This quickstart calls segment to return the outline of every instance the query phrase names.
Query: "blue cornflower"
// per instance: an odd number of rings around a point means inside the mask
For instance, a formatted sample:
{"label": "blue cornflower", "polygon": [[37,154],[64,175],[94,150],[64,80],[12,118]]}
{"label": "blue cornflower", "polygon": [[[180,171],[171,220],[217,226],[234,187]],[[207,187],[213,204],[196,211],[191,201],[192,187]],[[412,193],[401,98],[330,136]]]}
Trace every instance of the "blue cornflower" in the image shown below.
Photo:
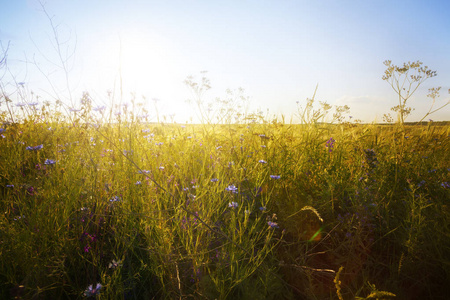
{"label": "blue cornflower", "polygon": [[105,106],[99,106],[92,109],[95,111],[102,111],[107,107]]}
{"label": "blue cornflower", "polygon": [[26,149],[27,150],[32,151],[36,151],[41,149],[43,148],[43,144],[33,147],[31,146],[27,146]]}
{"label": "blue cornflower", "polygon": [[56,163],[56,161],[51,159],[46,159],[44,163],[46,165],[52,165]]}
{"label": "blue cornflower", "polygon": [[93,285],[90,285],[84,292],[84,296],[89,297],[94,296],[100,294],[100,290],[102,287],[103,286],[99,283],[98,282],[95,288],[93,288]]}
{"label": "blue cornflower", "polygon": [[450,184],[447,182],[442,182],[441,185],[443,188],[450,188]]}
{"label": "blue cornflower", "polygon": [[267,208],[263,206],[259,208],[261,211],[265,211],[266,209]]}
{"label": "blue cornflower", "polygon": [[270,178],[275,179],[279,179],[282,177],[279,175],[270,175]]}
{"label": "blue cornflower", "polygon": [[265,164],[268,162],[264,160],[259,160],[259,163]]}
{"label": "blue cornflower", "polygon": [[7,188],[14,188],[14,185],[6,185]]}
{"label": "blue cornflower", "polygon": [[267,222],[270,227],[273,228],[279,228],[278,224],[274,222],[270,221]]}
{"label": "blue cornflower", "polygon": [[6,131],[6,129],[2,128],[0,128],[0,133],[2,133]]}
{"label": "blue cornflower", "polygon": [[329,149],[329,150],[327,151],[332,152],[332,150],[334,146],[334,144],[336,140],[331,137],[329,140],[327,140],[325,147]]}
{"label": "blue cornflower", "polygon": [[108,201],[113,202],[120,202],[121,200],[122,199],[118,196],[115,196]]}
{"label": "blue cornflower", "polygon": [[112,262],[108,264],[110,265],[108,266],[110,269],[114,269],[121,266],[122,264],[121,260],[117,261],[116,260],[112,260]]}
{"label": "blue cornflower", "polygon": [[229,203],[228,207],[233,208],[233,209],[238,207],[238,203],[236,202],[233,202]]}
{"label": "blue cornflower", "polygon": [[219,180],[217,178],[213,178],[209,181],[213,182],[217,182]]}
{"label": "blue cornflower", "polygon": [[138,181],[134,184],[137,185],[141,185],[141,181]]}
{"label": "blue cornflower", "polygon": [[234,193],[238,193],[238,188],[234,185],[230,185],[224,190],[229,191],[230,191]]}

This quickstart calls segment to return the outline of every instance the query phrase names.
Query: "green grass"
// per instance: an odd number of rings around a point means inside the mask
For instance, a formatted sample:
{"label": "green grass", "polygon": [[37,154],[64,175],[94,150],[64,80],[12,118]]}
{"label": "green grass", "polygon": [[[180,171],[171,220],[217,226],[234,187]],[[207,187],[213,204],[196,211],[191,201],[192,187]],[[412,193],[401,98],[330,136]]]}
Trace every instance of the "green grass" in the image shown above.
{"label": "green grass", "polygon": [[[450,292],[450,251],[449,205],[450,195],[450,126],[431,122],[424,125],[400,126],[311,123],[303,125],[269,122],[229,125],[203,125],[147,124],[130,115],[111,121],[93,121],[94,112],[88,107],[71,119],[43,110],[25,112],[19,123],[4,123],[0,147],[0,299],[81,299],[89,285],[102,284],[98,299],[353,299],[389,299],[394,293],[397,299],[445,299]],[[43,145],[41,150],[26,150],[37,145]]]}

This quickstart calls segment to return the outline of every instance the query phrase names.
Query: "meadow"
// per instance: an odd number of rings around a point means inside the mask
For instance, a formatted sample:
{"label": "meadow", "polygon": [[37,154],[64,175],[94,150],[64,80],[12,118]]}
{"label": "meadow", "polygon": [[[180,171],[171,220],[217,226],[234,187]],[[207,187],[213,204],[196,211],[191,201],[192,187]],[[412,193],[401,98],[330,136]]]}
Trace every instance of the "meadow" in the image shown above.
{"label": "meadow", "polygon": [[102,299],[392,299],[445,299],[450,293],[450,230],[449,226],[450,174],[450,128],[447,123],[429,122],[413,125],[356,124],[340,117],[334,125],[310,118],[301,124],[288,124],[283,120],[269,119],[257,114],[243,116],[236,110],[221,111],[225,116],[220,124],[210,122],[205,112],[202,124],[151,123],[126,106],[119,107],[121,113],[114,114],[103,107],[94,108],[87,93],[81,101],[81,109],[62,114],[47,104],[39,106],[33,103],[16,107],[16,122],[11,122],[11,111],[3,111],[0,144],[0,299],[79,299],[87,297]]}

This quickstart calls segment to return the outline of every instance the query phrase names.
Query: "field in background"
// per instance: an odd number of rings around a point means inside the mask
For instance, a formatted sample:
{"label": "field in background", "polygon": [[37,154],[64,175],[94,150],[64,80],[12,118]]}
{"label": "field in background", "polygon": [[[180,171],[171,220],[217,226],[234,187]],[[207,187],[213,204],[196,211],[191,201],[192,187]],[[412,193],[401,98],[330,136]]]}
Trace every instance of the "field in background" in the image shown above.
{"label": "field in background", "polygon": [[282,299],[388,299],[396,295],[396,299],[444,299],[449,293],[450,201],[450,126],[431,122],[414,126],[336,124],[314,123],[299,125],[263,121],[237,125],[204,125],[148,124],[124,120],[106,123],[63,121],[56,114],[44,121],[31,114],[20,123],[4,123],[1,129],[0,148],[0,299],[75,299],[85,297],[104,299]]}

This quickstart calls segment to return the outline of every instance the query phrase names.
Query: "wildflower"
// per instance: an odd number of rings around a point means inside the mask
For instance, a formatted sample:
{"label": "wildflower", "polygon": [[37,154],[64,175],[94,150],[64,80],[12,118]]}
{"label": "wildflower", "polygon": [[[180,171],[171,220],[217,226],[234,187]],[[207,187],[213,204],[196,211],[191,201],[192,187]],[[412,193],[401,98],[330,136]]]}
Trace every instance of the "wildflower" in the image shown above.
{"label": "wildflower", "polygon": [[275,179],[279,179],[282,177],[279,175],[270,175],[270,178]]}
{"label": "wildflower", "polygon": [[0,128],[0,133],[6,132],[5,131],[5,129],[4,128]]}
{"label": "wildflower", "polygon": [[95,288],[93,288],[93,285],[90,285],[84,292],[84,296],[89,297],[94,296],[100,294],[100,290],[102,287],[103,286],[99,283],[98,282]]}
{"label": "wildflower", "polygon": [[332,152],[332,148],[334,147],[334,144],[336,140],[331,137],[326,143],[325,147],[329,149],[329,150],[327,151]]}
{"label": "wildflower", "polygon": [[33,103],[29,103],[28,106],[36,106],[40,103],[36,102],[31,102]]}
{"label": "wildflower", "polygon": [[35,189],[34,187],[30,187],[27,189],[27,193],[32,196],[34,195],[36,190]]}
{"label": "wildflower", "polygon": [[56,161],[51,159],[46,159],[44,163],[46,165],[52,165],[56,163]]}
{"label": "wildflower", "polygon": [[14,106],[19,107],[21,107],[26,106],[26,103],[18,103]]}
{"label": "wildflower", "polygon": [[232,208],[233,209],[238,207],[238,203],[236,202],[233,202],[229,203],[228,207]]}
{"label": "wildflower", "polygon": [[138,181],[134,184],[137,185],[141,185],[141,181]]}
{"label": "wildflower", "polygon": [[105,106],[99,106],[92,109],[95,111],[102,111],[107,107]]}
{"label": "wildflower", "polygon": [[81,110],[82,109],[69,108],[69,111],[72,112],[80,112]]}
{"label": "wildflower", "polygon": [[267,209],[265,208],[267,207],[263,206],[259,208],[261,211],[265,211]]}
{"label": "wildflower", "polygon": [[259,160],[259,163],[264,164],[266,164],[268,162],[264,160]]}
{"label": "wildflower", "polygon": [[122,199],[118,196],[115,196],[108,201],[113,202],[120,202],[121,200]]}
{"label": "wildflower", "polygon": [[272,228],[279,228],[278,224],[276,222],[268,221],[267,224]]}
{"label": "wildflower", "polygon": [[162,166],[159,167],[160,170],[164,170],[164,167]]}
{"label": "wildflower", "polygon": [[112,260],[111,264],[110,262],[108,267],[111,269],[114,269],[121,266],[122,264],[120,260],[118,261],[114,260]]}
{"label": "wildflower", "polygon": [[6,185],[7,188],[14,188],[14,185]]}
{"label": "wildflower", "polygon": [[217,178],[213,178],[209,181],[213,182],[217,182],[219,180]]}
{"label": "wildflower", "polygon": [[148,170],[139,170],[138,173],[141,174],[147,174],[151,172]]}
{"label": "wildflower", "polygon": [[36,151],[41,149],[43,148],[43,144],[33,147],[31,146],[27,146],[26,149],[27,150],[32,151]]}
{"label": "wildflower", "polygon": [[232,191],[230,192],[236,193],[238,192],[238,188],[234,185],[230,185],[224,190],[228,191]]}
{"label": "wildflower", "polygon": [[450,184],[447,182],[442,182],[441,185],[443,188],[450,188]]}

